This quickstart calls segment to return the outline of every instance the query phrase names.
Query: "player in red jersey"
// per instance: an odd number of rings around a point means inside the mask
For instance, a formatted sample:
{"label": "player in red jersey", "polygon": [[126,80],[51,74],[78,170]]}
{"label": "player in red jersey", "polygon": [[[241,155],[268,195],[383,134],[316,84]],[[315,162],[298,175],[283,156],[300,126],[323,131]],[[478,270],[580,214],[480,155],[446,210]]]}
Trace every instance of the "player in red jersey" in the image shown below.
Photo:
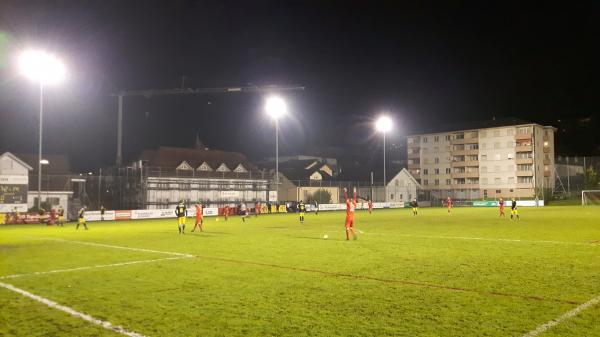
{"label": "player in red jersey", "polygon": [[257,216],[260,215],[261,211],[261,203],[257,201],[255,204],[255,217],[259,217]]}
{"label": "player in red jersey", "polygon": [[227,222],[229,214],[230,210],[230,206],[228,205],[227,204],[224,208],[223,213],[225,222],[226,220]]}
{"label": "player in red jersey", "polygon": [[371,214],[373,209],[373,204],[371,199],[369,197],[368,204],[368,210],[369,214]]}
{"label": "player in red jersey", "polygon": [[196,215],[196,220],[195,225],[192,231],[193,233],[197,227],[198,228],[199,228],[202,233],[203,231],[203,205],[200,203],[199,203],[195,205]]}
{"label": "player in red jersey", "polygon": [[354,188],[353,193],[353,198],[351,199],[348,198],[347,190],[348,189],[344,188],[344,194],[346,206],[346,221],[345,219],[346,237],[348,241],[350,232],[352,232],[353,238],[355,241],[357,238],[356,232],[353,226],[354,222],[354,218],[356,206],[357,205],[356,188]]}
{"label": "player in red jersey", "polygon": [[451,211],[452,205],[452,198],[449,196],[448,196],[446,201],[448,213],[452,212]]}
{"label": "player in red jersey", "polygon": [[504,206],[505,208],[505,203],[502,197],[500,197],[499,202],[499,213],[500,211],[499,217],[505,217]]}

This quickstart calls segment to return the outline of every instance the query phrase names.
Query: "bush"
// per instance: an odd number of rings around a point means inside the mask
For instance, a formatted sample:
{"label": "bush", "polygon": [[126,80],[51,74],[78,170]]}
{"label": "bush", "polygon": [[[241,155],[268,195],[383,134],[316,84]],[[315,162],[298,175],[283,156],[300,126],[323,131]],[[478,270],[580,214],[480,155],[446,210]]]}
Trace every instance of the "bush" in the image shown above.
{"label": "bush", "polygon": [[324,189],[320,189],[316,191],[311,195],[310,195],[307,201],[308,203],[312,203],[316,200],[319,204],[324,204],[331,203],[331,193],[328,191]]}
{"label": "bush", "polygon": [[[40,206],[45,212],[49,212],[51,210],[52,206],[49,202],[45,201],[43,201]],[[40,211],[37,206],[38,205],[34,205],[33,207],[28,210],[28,212],[34,212],[39,214],[39,210]]]}

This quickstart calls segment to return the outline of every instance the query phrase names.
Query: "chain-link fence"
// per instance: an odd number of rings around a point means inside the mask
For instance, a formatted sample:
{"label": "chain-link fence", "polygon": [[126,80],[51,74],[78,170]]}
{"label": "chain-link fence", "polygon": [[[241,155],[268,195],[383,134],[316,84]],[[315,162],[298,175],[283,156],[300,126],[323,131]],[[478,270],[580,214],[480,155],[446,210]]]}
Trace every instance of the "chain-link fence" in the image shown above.
{"label": "chain-link fence", "polygon": [[599,177],[600,167],[600,156],[557,156],[555,159],[555,188],[553,192],[553,197],[557,199],[576,199],[581,198],[581,190],[600,190],[600,181]]}
{"label": "chain-link fence", "polygon": [[[157,167],[144,168],[110,168],[88,174],[68,175],[42,175],[42,201],[51,206],[68,203],[68,214],[75,214],[78,209],[84,205],[91,209],[100,209],[101,205],[108,209],[131,209],[168,208],[182,200],[192,203],[198,201],[219,206],[244,202],[266,202],[275,197],[274,190],[280,203],[299,201],[325,203],[338,203],[344,201],[344,187],[350,192],[356,187],[359,200],[366,201],[370,199],[374,202],[408,202],[415,198],[423,205],[442,205],[449,195],[457,205],[474,200],[495,200],[498,196],[488,196],[480,189],[425,189],[414,186],[389,184],[386,188],[382,182],[319,180],[289,180],[280,175],[279,189],[275,186],[273,174],[267,171],[225,172],[169,169]],[[574,199],[581,198],[581,190],[600,190],[600,157],[576,157],[556,156],[554,172],[555,186],[553,190],[546,190],[539,192],[546,200],[559,199]],[[29,178],[28,205],[37,205],[38,176],[32,173]]]}

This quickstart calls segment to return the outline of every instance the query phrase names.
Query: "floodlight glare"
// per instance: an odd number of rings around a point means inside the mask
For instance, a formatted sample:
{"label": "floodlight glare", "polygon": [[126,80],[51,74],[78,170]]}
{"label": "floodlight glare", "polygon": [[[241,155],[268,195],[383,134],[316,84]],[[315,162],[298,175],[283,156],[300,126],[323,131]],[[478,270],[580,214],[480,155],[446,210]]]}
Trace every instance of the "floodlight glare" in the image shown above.
{"label": "floodlight glare", "polygon": [[43,84],[53,84],[62,81],[65,75],[65,68],[62,62],[53,55],[42,51],[24,51],[19,58],[19,66],[22,73],[30,79]]}
{"label": "floodlight glare", "polygon": [[40,164],[44,165],[48,165],[49,163],[50,162],[46,159],[41,159],[40,162]]}
{"label": "floodlight glare", "polygon": [[267,98],[266,106],[265,108],[268,115],[274,119],[278,119],[282,116],[286,114],[287,110],[287,106],[285,102],[282,98],[275,96]]}
{"label": "floodlight glare", "polygon": [[380,116],[377,120],[375,125],[377,130],[384,133],[389,132],[392,128],[392,121],[389,117],[385,116]]}

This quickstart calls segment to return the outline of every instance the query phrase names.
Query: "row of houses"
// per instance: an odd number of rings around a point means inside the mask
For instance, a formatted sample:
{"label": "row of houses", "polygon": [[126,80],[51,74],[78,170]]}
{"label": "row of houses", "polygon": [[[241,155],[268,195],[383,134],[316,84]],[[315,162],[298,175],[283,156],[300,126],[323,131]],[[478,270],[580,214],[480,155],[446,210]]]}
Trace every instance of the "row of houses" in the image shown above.
{"label": "row of houses", "polygon": [[245,155],[237,152],[213,150],[202,147],[189,148],[161,147],[157,149],[143,151],[137,160],[122,168],[106,168],[98,173],[81,174],[73,173],[66,156],[44,155],[45,163],[42,169],[42,190],[38,193],[37,177],[37,155],[4,153],[0,158],[0,212],[25,211],[37,205],[38,194],[42,197],[41,202],[50,207],[61,206],[73,213],[84,204],[98,209],[101,205],[114,209],[159,209],[173,207],[181,200],[190,203],[197,201],[218,205],[255,201],[268,202],[308,200],[318,191],[327,191],[329,198],[320,202],[339,202],[342,197],[341,188],[358,187],[361,199],[403,201],[416,196],[419,185],[405,169],[389,182],[389,196],[381,184],[356,181],[337,181],[340,169],[332,158],[309,157],[284,159],[280,167],[280,186],[274,185],[275,169],[267,163],[260,164],[261,168],[249,161]]}

